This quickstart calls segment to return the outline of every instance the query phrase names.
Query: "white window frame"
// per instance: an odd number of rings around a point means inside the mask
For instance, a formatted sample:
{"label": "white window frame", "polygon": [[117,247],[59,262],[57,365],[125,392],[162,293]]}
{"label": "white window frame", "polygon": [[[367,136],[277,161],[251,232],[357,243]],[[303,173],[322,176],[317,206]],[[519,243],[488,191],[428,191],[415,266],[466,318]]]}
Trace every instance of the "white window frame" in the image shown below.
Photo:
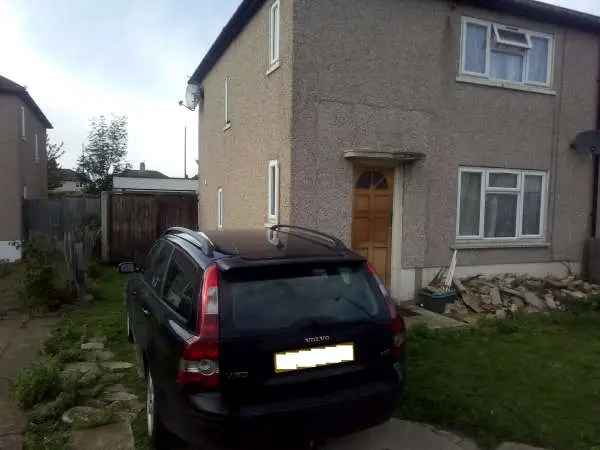
{"label": "white window frame", "polygon": [[[277,223],[279,219],[279,165],[277,160],[271,160],[268,164],[267,189],[268,193],[267,198],[267,215],[269,223]],[[274,209],[270,208],[273,203]]]}
{"label": "white window frame", "polygon": [[[493,28],[494,34],[498,43],[514,47],[517,47],[525,49],[531,49],[532,46],[530,34],[525,30],[516,27],[512,27],[504,25],[497,24],[493,24]],[[525,44],[520,42],[502,38],[500,35],[499,30],[517,33],[524,35],[526,42]]]}
{"label": "white window frame", "polygon": [[21,119],[21,138],[22,140],[26,140],[26,124],[25,107],[23,106],[20,107]]}
{"label": "white window frame", "polygon": [[[523,239],[543,239],[545,235],[546,214],[547,206],[548,176],[546,171],[523,170],[492,168],[470,167],[459,167],[457,199],[456,230],[456,240],[465,240],[512,241]],[[485,209],[486,193],[496,193],[517,194],[516,229],[516,235],[508,237],[485,237]],[[477,173],[481,174],[480,208],[479,213],[479,233],[476,235],[460,235],[460,206],[462,174],[466,172],[469,173]],[[528,235],[522,233],[523,217],[523,205],[525,182],[525,176],[542,176],[542,186],[540,212],[540,234]],[[514,188],[496,187],[489,187],[490,174],[494,173],[507,173],[517,175],[517,186]]]}
{"label": "white window frame", "polygon": [[225,129],[229,128],[231,126],[231,122],[229,114],[230,113],[229,100],[229,91],[230,77],[226,75],[225,79],[224,94],[224,105],[225,125]]}
{"label": "white window frame", "polygon": [[34,160],[37,164],[38,163],[40,162],[39,145],[38,140],[38,135],[39,134],[35,133],[34,138]]}
{"label": "white window frame", "polygon": [[[528,30],[516,27],[512,27],[478,19],[469,17],[462,17],[461,25],[460,62],[460,74],[481,79],[485,79],[495,82],[508,85],[527,86],[528,85],[550,89],[553,84],[553,73],[555,46],[555,39],[554,35],[546,33]],[[523,71],[522,82],[492,78],[491,73],[492,35],[496,36],[499,44],[504,44],[507,48],[500,50],[511,53],[510,47],[514,48],[513,53],[524,54]],[[486,40],[485,73],[473,72],[466,70],[465,66],[466,62],[466,33],[468,24],[472,24],[482,26],[486,28]],[[532,46],[532,37],[542,38],[548,40],[548,61],[546,75],[546,82],[532,81],[528,80],[529,72],[529,60],[527,52]],[[518,43],[501,39],[498,35],[496,28],[525,33],[528,41],[528,46]]]}
{"label": "white window frame", "polygon": [[217,190],[217,228],[222,230],[223,226],[223,212],[224,206],[223,193],[223,189],[224,188],[220,187]]}
{"label": "white window frame", "polygon": [[275,0],[271,6],[269,16],[269,60],[270,66],[274,66],[279,63],[280,55],[280,4],[279,0]]}

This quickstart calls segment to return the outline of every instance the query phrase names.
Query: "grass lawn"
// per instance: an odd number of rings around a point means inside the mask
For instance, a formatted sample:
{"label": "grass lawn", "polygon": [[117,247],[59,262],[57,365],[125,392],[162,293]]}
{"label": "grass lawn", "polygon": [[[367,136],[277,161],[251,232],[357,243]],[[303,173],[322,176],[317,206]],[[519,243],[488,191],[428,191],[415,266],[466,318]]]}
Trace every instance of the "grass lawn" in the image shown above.
{"label": "grass lawn", "polygon": [[[124,291],[127,280],[127,276],[118,273],[114,267],[104,266],[98,266],[98,277],[93,283],[91,291],[96,299],[90,304],[75,308],[67,313],[59,328],[51,339],[47,342],[46,347],[51,353],[60,354],[61,350],[78,349],[83,336],[91,337],[96,335],[107,336],[106,348],[115,353],[115,360],[135,363],[135,356],[134,347],[127,341],[124,305]],[[137,375],[132,369],[121,382],[139,397],[140,401],[145,402],[145,384]],[[136,441],[136,449],[141,450],[150,448],[145,433],[145,414],[140,414],[133,424],[132,423]],[[65,441],[58,438],[55,446],[50,445],[41,447],[34,445],[27,448],[59,449]],[[42,429],[36,431],[38,435],[64,429],[62,425],[55,431],[54,424],[49,424],[52,428],[48,430]],[[41,442],[34,436],[30,436],[29,442]]]}
{"label": "grass lawn", "polygon": [[[475,328],[433,331],[423,328],[413,329],[410,334],[407,392],[397,411],[398,417],[431,423],[475,438],[482,446],[491,447],[502,441],[509,440],[561,450],[600,450],[600,312],[588,310],[561,313],[529,315],[506,321],[485,321]],[[127,277],[117,273],[115,268],[101,266],[93,290],[95,300],[90,305],[78,307],[68,312],[57,333],[46,346],[56,354],[62,349],[78,348],[83,336],[103,335],[107,337],[106,347],[114,352],[119,360],[135,362],[134,348],[126,339],[123,293]],[[137,450],[150,449],[146,438],[144,413],[133,422]],[[132,370],[123,382],[144,401],[144,384]],[[65,430],[60,424],[58,430],[40,428],[37,434]],[[59,445],[30,448],[63,448]]]}
{"label": "grass lawn", "polygon": [[409,336],[408,386],[405,398],[398,408],[397,415],[402,418],[426,422],[457,431],[474,438],[484,447],[491,447],[502,441],[509,440],[561,450],[600,449],[600,312],[583,311],[530,315],[507,321],[485,321],[475,328],[433,331],[422,328],[415,329]]}

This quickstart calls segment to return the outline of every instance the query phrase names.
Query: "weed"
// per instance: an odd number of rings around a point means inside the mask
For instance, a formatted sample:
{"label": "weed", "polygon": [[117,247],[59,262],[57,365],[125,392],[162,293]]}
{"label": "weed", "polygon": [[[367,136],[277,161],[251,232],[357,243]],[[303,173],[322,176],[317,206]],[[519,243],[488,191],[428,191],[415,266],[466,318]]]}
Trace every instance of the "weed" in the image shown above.
{"label": "weed", "polygon": [[39,403],[56,398],[61,389],[61,383],[60,372],[58,364],[55,360],[51,359],[39,362],[31,367],[23,370],[18,375],[14,387],[14,394],[17,401],[22,408],[29,409]]}

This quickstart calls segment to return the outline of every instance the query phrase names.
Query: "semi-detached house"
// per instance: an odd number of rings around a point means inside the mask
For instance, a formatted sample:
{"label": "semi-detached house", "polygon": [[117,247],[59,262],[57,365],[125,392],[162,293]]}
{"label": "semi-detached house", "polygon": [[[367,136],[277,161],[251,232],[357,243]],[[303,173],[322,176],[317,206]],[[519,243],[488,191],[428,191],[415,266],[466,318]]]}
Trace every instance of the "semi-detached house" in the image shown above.
{"label": "semi-detached house", "polygon": [[563,261],[580,270],[586,241],[592,233],[593,167],[591,155],[576,153],[570,146],[579,132],[597,128],[600,43],[600,18],[530,0],[479,1],[415,0],[244,0],[189,80],[197,89],[199,132],[199,226],[204,229],[261,227],[276,222],[313,227],[338,236],[369,259],[399,300],[411,299],[449,259],[453,249],[458,249],[458,275],[505,272],[541,274],[565,272]]}

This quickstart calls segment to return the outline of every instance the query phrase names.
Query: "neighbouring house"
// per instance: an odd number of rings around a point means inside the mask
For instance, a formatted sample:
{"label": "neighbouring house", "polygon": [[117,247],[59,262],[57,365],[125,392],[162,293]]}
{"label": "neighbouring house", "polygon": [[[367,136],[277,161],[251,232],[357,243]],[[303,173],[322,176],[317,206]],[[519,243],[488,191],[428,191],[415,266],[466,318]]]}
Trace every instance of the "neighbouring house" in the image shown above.
{"label": "neighbouring house", "polygon": [[71,169],[60,168],[58,171],[58,179],[61,184],[60,186],[51,190],[50,193],[55,194],[70,194],[79,193],[83,192],[87,178],[85,174],[77,172]]}
{"label": "neighbouring house", "polygon": [[566,261],[577,271],[581,268],[585,244],[593,225],[593,157],[575,152],[570,146],[579,132],[596,128],[599,104],[600,18],[531,0],[335,0],[318,2],[307,0],[244,0],[188,81],[199,107],[199,227],[227,229],[257,227],[279,222],[312,227],[337,236],[366,256],[399,301],[411,299],[450,259],[452,249],[459,249],[457,275],[510,272],[535,274],[564,273]]}
{"label": "neighbouring house", "polygon": [[47,198],[46,130],[53,127],[39,107],[24,87],[0,75],[0,203],[2,207],[0,222],[0,259],[17,260],[21,255],[20,249],[10,243],[22,241],[24,224],[22,211],[24,199]]}
{"label": "neighbouring house", "polygon": [[113,191],[118,192],[162,192],[185,193],[195,193],[197,189],[197,181],[192,179],[182,178],[175,178],[169,177],[158,171],[152,170],[146,170],[145,163],[141,162],[139,170],[127,169],[113,176]]}

